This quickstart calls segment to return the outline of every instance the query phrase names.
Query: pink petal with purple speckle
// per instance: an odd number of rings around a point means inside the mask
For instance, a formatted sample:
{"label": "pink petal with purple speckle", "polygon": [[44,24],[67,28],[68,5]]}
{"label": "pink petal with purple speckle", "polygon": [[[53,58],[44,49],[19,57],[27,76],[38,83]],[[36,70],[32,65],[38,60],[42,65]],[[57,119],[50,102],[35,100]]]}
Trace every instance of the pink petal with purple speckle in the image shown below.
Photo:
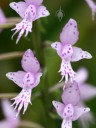
{"label": "pink petal with purple speckle", "polygon": [[52,48],[56,50],[59,56],[61,56],[62,44],[59,42],[54,42],[56,43],[52,43],[51,46]]}
{"label": "pink petal with purple speckle", "polygon": [[78,85],[74,80],[73,82],[69,81],[69,82],[65,84],[65,86],[64,90],[62,94],[62,100],[65,105],[72,104],[73,105],[77,105],[79,103],[81,96],[80,98],[80,93]]}
{"label": "pink petal with purple speckle", "polygon": [[21,2],[15,3],[17,2],[13,2],[9,4],[11,8],[17,12],[22,18],[24,18],[24,14],[28,6],[27,5],[25,2]]}
{"label": "pink petal with purple speckle", "polygon": [[20,87],[23,88],[23,79],[26,73],[22,71],[17,71],[19,72],[10,72],[6,74],[7,77]]}
{"label": "pink petal with purple speckle", "polygon": [[45,6],[41,6],[37,8],[37,11],[35,20],[40,19],[38,18],[49,16],[50,14],[48,10],[47,10]]}
{"label": "pink petal with purple speckle", "polygon": [[74,107],[74,110],[73,121],[77,120],[79,117],[86,113],[90,111],[90,108],[79,107],[75,106],[77,107]]}
{"label": "pink petal with purple speckle", "polygon": [[24,86],[23,88],[30,88],[31,89],[35,87],[35,75],[31,73],[26,73],[26,74],[23,80]]}
{"label": "pink petal with purple speckle", "polygon": [[83,128],[90,128],[90,124],[95,124],[95,118],[92,112],[91,111],[87,113],[86,113],[78,119],[79,125]]}
{"label": "pink petal with purple speckle", "polygon": [[70,104],[69,104],[64,108],[63,117],[64,118],[66,119],[67,118],[71,120],[72,120],[73,116],[74,110],[73,106]]}
{"label": "pink petal with purple speckle", "polygon": [[71,65],[70,61],[66,61],[62,60],[62,61],[59,72],[60,72],[62,77],[60,81],[62,81],[65,76],[65,83],[69,81],[68,80],[69,76],[72,80],[74,78],[76,74],[73,70],[71,66]]}
{"label": "pink petal with purple speckle", "polygon": [[36,15],[36,7],[33,5],[29,5],[25,12],[24,16],[24,20],[25,19],[31,22],[35,19]]}
{"label": "pink petal with purple speckle", "polygon": [[62,119],[63,117],[64,107],[65,107],[63,103],[56,101],[52,101],[52,103],[56,110],[58,114]]}
{"label": "pink petal with purple speckle", "polygon": [[22,108],[24,107],[23,114],[24,114],[27,109],[29,102],[31,105],[31,89],[25,88],[27,89],[22,89],[22,90],[17,97],[16,97],[11,100],[15,100],[13,104],[11,105],[14,106],[15,106],[15,110],[17,110],[16,115],[17,118]]}
{"label": "pink petal with purple speckle", "polygon": [[73,52],[72,45],[71,44],[67,44],[62,46],[61,57],[63,60],[66,59],[68,61],[71,56],[72,56]]}
{"label": "pink petal with purple speckle", "polygon": [[33,52],[29,49],[24,53],[23,58],[21,62],[23,69],[27,72],[32,72],[36,73],[40,71],[40,65],[37,59],[36,58],[35,56],[34,58]]}
{"label": "pink petal with purple speckle", "polygon": [[64,27],[60,35],[60,39],[63,44],[71,44],[72,45],[76,43],[78,39],[79,34],[76,21],[74,19],[70,19],[66,25]]}
{"label": "pink petal with purple speckle", "polygon": [[70,60],[71,61],[73,62],[78,61],[85,58],[86,59],[91,59],[92,57],[90,53],[86,51],[84,51],[80,48],[76,47],[73,47],[73,53]]}
{"label": "pink petal with purple speckle", "polygon": [[68,119],[63,119],[63,121],[61,127],[62,128],[72,128],[72,121]]}
{"label": "pink petal with purple speckle", "polygon": [[19,32],[19,34],[16,41],[16,45],[18,43],[22,35],[25,33],[25,37],[27,37],[28,33],[31,32],[32,32],[32,22],[28,21],[25,19],[20,22],[21,23],[16,24],[16,27],[10,30],[13,31],[15,30],[14,34],[12,36],[12,40],[14,36]]}

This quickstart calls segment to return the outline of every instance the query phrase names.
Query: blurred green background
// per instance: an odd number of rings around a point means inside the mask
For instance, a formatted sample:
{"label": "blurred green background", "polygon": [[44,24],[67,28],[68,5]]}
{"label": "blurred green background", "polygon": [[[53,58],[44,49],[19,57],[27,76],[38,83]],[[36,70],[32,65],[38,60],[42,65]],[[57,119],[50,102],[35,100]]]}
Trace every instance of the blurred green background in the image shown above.
{"label": "blurred green background", "polygon": [[[96,84],[96,17],[94,21],[92,21],[91,11],[87,4],[86,4],[85,0],[44,0],[43,4],[45,5],[50,12],[50,16],[49,17],[40,19],[41,26],[42,30],[41,36],[42,44],[46,43],[46,41],[48,42],[52,42],[59,41],[59,35],[62,29],[62,28],[65,24],[70,18],[74,18],[77,21],[80,34],[78,42],[77,41],[76,46],[80,47],[85,50],[90,52],[92,54],[93,58],[90,60],[82,60],[78,62],[74,63],[72,63],[73,69],[76,71],[79,67],[83,67],[82,66],[87,68],[89,73],[89,78],[87,82],[95,86]],[[20,92],[21,90],[20,88],[11,81],[6,78],[5,74],[10,71],[13,71],[22,70],[20,62],[21,58],[21,57],[15,58],[17,59],[0,60],[0,93],[7,93]],[[13,31],[12,33],[10,29],[4,29],[2,33],[0,33],[0,54],[15,51],[24,51],[28,49],[29,48],[33,49],[33,44],[31,39],[31,35],[30,33],[27,38],[26,40],[23,36],[21,39],[18,44],[17,46],[16,43],[16,35],[13,41],[11,38]],[[53,85],[57,83],[60,79],[60,75],[58,72],[60,65],[61,60],[60,59],[54,50],[50,47],[46,47],[44,51],[45,55],[46,67],[47,71],[48,85],[47,83],[48,88]],[[27,112],[22,116],[21,114],[21,119],[33,121],[41,124],[46,126],[46,123],[52,123],[47,121],[46,114],[44,107],[47,106],[42,102],[41,98],[35,98],[37,99],[33,100],[33,105],[28,107]],[[3,10],[7,18],[8,17],[19,16],[9,7],[9,3],[13,0],[0,0],[0,6]],[[59,100],[61,99],[60,95],[62,91],[55,91],[55,92],[50,95],[49,93],[49,97],[47,102],[51,105],[49,105],[49,109],[48,113],[52,115],[52,113],[56,113],[52,105],[51,101],[55,99]],[[96,98],[95,98],[90,101],[86,103],[91,109],[95,117],[96,117]],[[63,11],[64,11],[65,15],[61,21],[61,22],[57,19],[56,12],[60,9],[60,5]],[[54,124],[55,124],[55,128],[56,128],[60,127],[61,121],[60,117],[56,119],[51,119]],[[42,81],[41,83],[38,87],[33,90],[33,93],[38,92],[40,91],[42,86]],[[73,128],[77,128],[78,124],[74,122],[73,124]],[[90,125],[90,128],[96,128],[96,125]],[[0,114],[0,119],[4,119],[3,114]],[[2,113],[2,110],[0,110],[0,113]],[[54,127],[49,127],[52,128]]]}

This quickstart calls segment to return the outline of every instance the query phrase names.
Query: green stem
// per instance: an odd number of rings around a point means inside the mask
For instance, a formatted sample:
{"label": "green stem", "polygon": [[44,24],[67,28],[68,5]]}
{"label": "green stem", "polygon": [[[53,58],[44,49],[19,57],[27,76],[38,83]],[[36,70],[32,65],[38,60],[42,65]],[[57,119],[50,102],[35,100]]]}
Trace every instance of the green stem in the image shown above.
{"label": "green stem", "polygon": [[[50,111],[50,104],[52,103],[49,96],[49,91],[48,91],[49,89],[47,79],[48,81],[47,76],[47,74],[43,72],[43,76],[41,77],[43,77],[41,81],[42,83],[41,93],[42,92],[41,100],[43,104],[44,108],[45,116],[46,116],[45,123],[45,127],[48,128],[55,128],[55,124],[54,121],[50,116],[49,109]],[[34,49],[36,53],[36,55],[42,67],[43,71],[44,71],[45,66],[46,68],[45,60],[44,51],[44,47],[41,46],[43,46],[41,40],[40,28],[37,20],[34,25],[32,36],[32,41]]]}
{"label": "green stem", "polygon": [[43,76],[43,80],[44,84],[43,82],[44,86],[44,87],[42,91],[42,97],[41,95],[43,106],[44,106],[45,116],[46,116],[45,125],[46,128],[55,128],[56,127],[55,124],[54,120],[50,117],[50,107],[51,109],[50,104],[51,106],[52,102],[50,99],[49,89],[47,79],[47,74],[44,78]]}
{"label": "green stem", "polygon": [[43,55],[42,44],[41,39],[40,28],[37,20],[34,24],[32,35],[32,41],[34,49],[36,53],[36,55],[42,67],[44,67],[44,62],[43,59],[44,61]]}

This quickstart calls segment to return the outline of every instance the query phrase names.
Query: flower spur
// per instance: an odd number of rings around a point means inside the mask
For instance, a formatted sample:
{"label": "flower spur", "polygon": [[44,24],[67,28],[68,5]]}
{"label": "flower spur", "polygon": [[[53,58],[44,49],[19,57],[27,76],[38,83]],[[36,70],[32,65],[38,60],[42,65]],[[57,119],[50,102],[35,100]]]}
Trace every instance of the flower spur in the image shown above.
{"label": "flower spur", "polygon": [[51,44],[51,47],[56,50],[58,55],[59,55],[62,60],[61,66],[59,72],[60,72],[62,77],[61,80],[62,81],[65,76],[65,82],[69,81],[68,80],[68,76],[72,79],[74,78],[76,74],[73,70],[71,66],[71,63],[69,62],[75,62],[80,60],[84,58],[89,59],[93,58],[92,57],[91,54],[86,51],[84,51],[80,48],[73,46],[77,41],[78,39],[79,34],[76,21],[74,19],[70,19],[66,25],[64,27],[61,33],[60,34],[60,38],[61,44],[60,42],[56,42]]}
{"label": "flower spur", "polygon": [[14,2],[10,3],[10,7],[18,13],[23,20],[19,23],[15,25],[17,26],[13,29],[12,30],[12,31],[15,30],[15,32],[12,37],[13,38],[15,34],[17,34],[19,31],[19,35],[18,35],[16,43],[18,43],[22,35],[25,33],[25,37],[27,36],[29,32],[32,32],[32,25],[33,21],[34,21],[42,17],[45,17],[49,15],[50,14],[48,10],[47,10],[45,6],[42,5],[43,0],[25,0],[25,2],[16,2],[18,3]]}
{"label": "flower spur", "polygon": [[20,87],[22,88],[22,90],[18,96],[12,99],[13,100],[15,100],[12,106],[15,105],[15,109],[17,109],[17,113],[16,115],[17,117],[23,107],[24,105],[24,108],[23,115],[27,109],[29,103],[31,104],[30,98],[31,100],[31,95],[32,89],[36,87],[39,83],[40,82],[40,78],[42,75],[39,62],[38,61],[34,56],[33,52],[29,49],[24,53],[21,63],[22,67],[24,70],[25,71],[10,72],[6,74],[7,77]]}

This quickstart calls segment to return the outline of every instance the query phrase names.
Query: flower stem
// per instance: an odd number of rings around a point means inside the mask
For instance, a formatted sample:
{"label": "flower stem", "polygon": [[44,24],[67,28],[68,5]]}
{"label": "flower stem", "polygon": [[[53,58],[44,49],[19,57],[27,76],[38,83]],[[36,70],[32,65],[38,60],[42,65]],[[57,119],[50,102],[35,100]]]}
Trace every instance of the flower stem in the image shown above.
{"label": "flower stem", "polygon": [[44,70],[46,67],[45,60],[44,51],[44,47],[41,46],[43,46],[42,43],[41,38],[40,27],[38,22],[39,21],[35,22],[33,30],[34,30],[33,35],[32,33],[32,38],[34,49],[36,53],[38,59],[41,65],[43,70],[43,74],[41,82],[42,83],[41,92],[42,92],[41,95],[41,101],[43,105],[44,109],[45,117],[46,117],[45,122],[45,127],[48,128],[55,128],[55,124],[54,120],[50,117],[49,109],[50,111],[50,104],[52,103],[49,96],[49,91],[48,91],[49,89],[47,80],[47,76],[46,72],[44,76],[44,71],[46,70]]}
{"label": "flower stem", "polygon": [[44,60],[43,62],[44,59],[43,56],[42,45],[41,38],[40,29],[38,21],[37,20],[34,24],[32,36],[32,41],[34,49],[36,53],[36,55],[42,67],[44,66],[43,64]]}

